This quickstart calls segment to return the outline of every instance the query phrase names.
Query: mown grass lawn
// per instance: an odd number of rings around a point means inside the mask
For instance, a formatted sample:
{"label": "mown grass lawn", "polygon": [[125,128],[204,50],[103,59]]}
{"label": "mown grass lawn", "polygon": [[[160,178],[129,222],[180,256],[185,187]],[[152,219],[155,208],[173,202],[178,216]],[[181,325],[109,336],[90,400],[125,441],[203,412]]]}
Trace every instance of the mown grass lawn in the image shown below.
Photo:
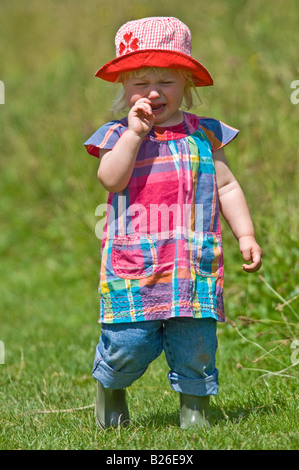
{"label": "mown grass lawn", "polygon": [[[1,79],[5,85],[5,104],[0,106],[0,280],[0,335],[2,360],[0,366],[0,449],[195,449],[298,450],[298,362],[299,358],[298,307],[298,190],[299,106],[291,102],[291,81],[299,79],[297,22],[299,7],[295,0],[277,0],[273,2],[237,0],[183,3],[176,0],[111,2],[104,7],[93,0],[36,1],[2,0],[0,22]],[[242,261],[235,241],[223,222],[226,270],[225,285],[227,323],[219,325],[217,364],[220,374],[220,393],[211,400],[211,428],[204,430],[180,430],[178,397],[170,388],[166,377],[168,369],[164,356],[155,361],[141,379],[127,391],[132,423],[125,429],[97,430],[93,416],[96,385],[91,373],[94,351],[99,336],[97,283],[100,258],[100,243],[94,232],[97,221],[94,210],[107,197],[96,179],[97,161],[86,154],[82,144],[92,132],[111,117],[109,109],[114,92],[114,88],[92,77],[98,67],[114,55],[113,41],[116,29],[128,19],[155,15],[175,15],[188,24],[193,34],[193,55],[207,66],[215,80],[215,88],[199,91],[203,103],[194,111],[199,114],[214,117],[240,129],[240,135],[227,150],[227,157],[246,194],[255,224],[257,238],[264,251],[263,268],[259,274],[247,275],[241,271]]]}

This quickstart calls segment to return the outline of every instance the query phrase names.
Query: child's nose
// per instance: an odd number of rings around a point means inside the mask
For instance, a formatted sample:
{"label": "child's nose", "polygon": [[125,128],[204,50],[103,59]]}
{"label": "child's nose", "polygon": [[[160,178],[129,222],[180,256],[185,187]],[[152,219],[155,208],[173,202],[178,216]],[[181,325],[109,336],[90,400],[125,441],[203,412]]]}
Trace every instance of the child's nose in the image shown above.
{"label": "child's nose", "polygon": [[148,98],[154,100],[152,99],[156,99],[159,98],[161,94],[158,87],[153,87],[149,90],[148,97]]}

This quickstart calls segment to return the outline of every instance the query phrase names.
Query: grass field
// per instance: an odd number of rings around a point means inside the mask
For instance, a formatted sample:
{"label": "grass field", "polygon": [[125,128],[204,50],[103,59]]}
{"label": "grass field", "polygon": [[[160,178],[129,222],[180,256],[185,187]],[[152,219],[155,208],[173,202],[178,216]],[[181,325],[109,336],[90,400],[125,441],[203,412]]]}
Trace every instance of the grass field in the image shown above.
{"label": "grass field", "polygon": [[[5,84],[5,104],[0,104],[0,342],[0,449],[195,449],[294,450],[299,448],[298,422],[299,300],[298,188],[299,106],[291,102],[291,82],[299,80],[298,43],[298,24],[299,6],[297,0],[229,0],[195,1],[161,0],[120,2],[113,0],[106,2],[70,0],[0,0],[0,80]],[[211,400],[211,428],[200,431],[179,429],[179,397],[170,388],[166,377],[168,369],[164,356],[155,361],[141,379],[129,388],[128,397],[132,420],[128,428],[98,431],[93,418],[96,384],[90,373],[99,333],[97,287],[100,256],[100,242],[95,235],[95,208],[107,197],[96,179],[97,161],[84,151],[83,142],[103,123],[112,118],[109,110],[115,90],[112,86],[94,78],[95,71],[114,56],[114,35],[119,26],[129,19],[157,15],[177,16],[188,24],[193,34],[193,55],[207,67],[215,81],[215,87],[200,90],[202,104],[195,109],[195,113],[216,118],[240,129],[240,135],[227,149],[227,158],[247,197],[256,229],[256,235],[264,253],[263,267],[259,274],[247,275],[241,271],[242,262],[236,242],[223,222],[226,270],[225,285],[225,305],[228,322],[219,325],[217,363],[220,374],[220,393]]]}

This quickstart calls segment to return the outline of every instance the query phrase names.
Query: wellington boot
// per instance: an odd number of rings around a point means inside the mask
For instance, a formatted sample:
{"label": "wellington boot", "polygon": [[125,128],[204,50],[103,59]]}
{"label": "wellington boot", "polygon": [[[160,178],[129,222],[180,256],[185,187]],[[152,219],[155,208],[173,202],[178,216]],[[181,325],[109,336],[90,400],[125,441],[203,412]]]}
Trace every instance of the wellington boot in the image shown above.
{"label": "wellington boot", "polygon": [[195,426],[202,427],[209,427],[209,423],[207,419],[209,408],[209,396],[204,396],[202,397],[180,393],[180,428],[184,429]]}
{"label": "wellington boot", "polygon": [[126,389],[114,389],[104,388],[102,384],[98,381],[96,402],[95,411],[95,415],[96,421],[98,425],[101,429],[105,429],[111,426],[115,427],[129,423],[129,414],[128,407],[126,401]]}

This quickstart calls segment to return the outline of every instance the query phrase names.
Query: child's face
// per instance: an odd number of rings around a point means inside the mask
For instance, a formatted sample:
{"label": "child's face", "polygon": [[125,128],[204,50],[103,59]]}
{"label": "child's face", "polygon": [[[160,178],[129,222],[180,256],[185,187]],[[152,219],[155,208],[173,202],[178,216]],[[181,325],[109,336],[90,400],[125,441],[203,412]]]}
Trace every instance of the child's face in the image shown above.
{"label": "child's face", "polygon": [[140,77],[132,75],[125,79],[123,83],[127,103],[130,108],[141,98],[146,98],[150,100],[153,113],[155,116],[155,125],[166,126],[172,126],[182,122],[182,114],[180,108],[184,95],[184,88],[186,80],[178,70],[161,69],[161,73],[157,74],[152,69]]}

